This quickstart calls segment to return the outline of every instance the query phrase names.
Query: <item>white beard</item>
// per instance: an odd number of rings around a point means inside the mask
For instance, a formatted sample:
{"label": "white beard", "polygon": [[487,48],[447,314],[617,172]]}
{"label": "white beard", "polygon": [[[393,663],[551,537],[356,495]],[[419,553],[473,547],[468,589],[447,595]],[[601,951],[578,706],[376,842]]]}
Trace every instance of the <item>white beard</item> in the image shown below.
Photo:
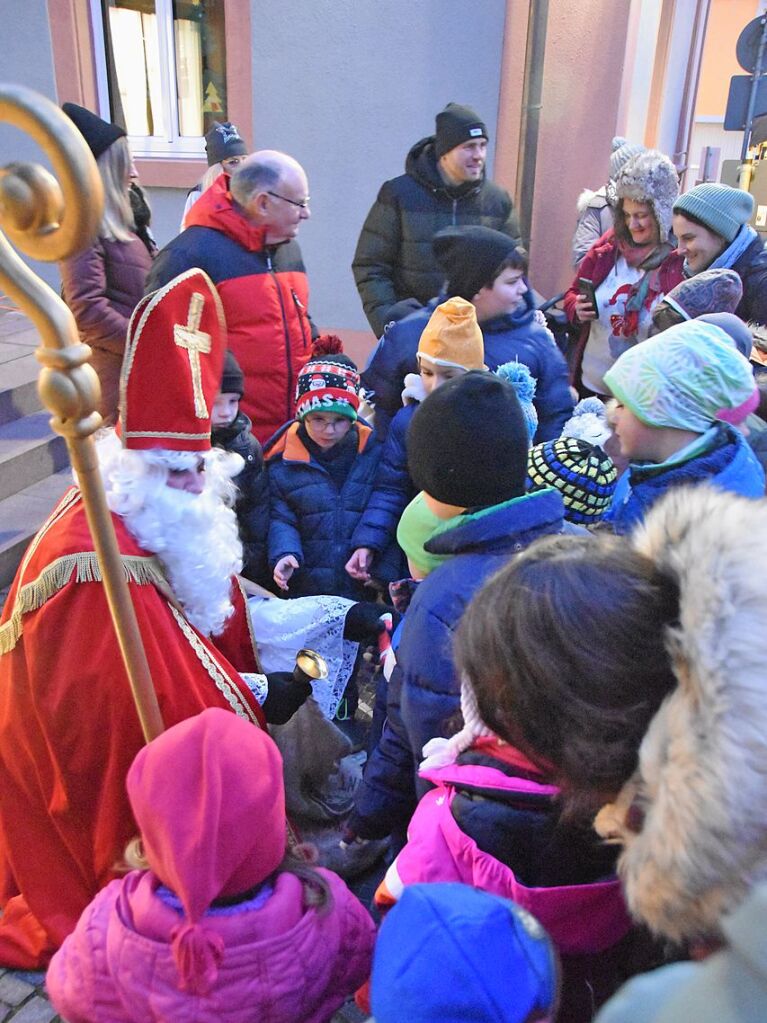
{"label": "white beard", "polygon": [[122,517],[128,529],[143,548],[158,555],[170,585],[188,620],[204,635],[215,635],[221,632],[234,609],[232,602],[232,576],[242,569],[242,546],[239,537],[236,517],[232,507],[236,490],[230,479],[242,468],[242,459],[217,449],[203,455],[206,466],[204,491],[198,495],[171,488],[166,483],[169,468],[190,468],[201,456],[197,453],[124,450],[112,432],[98,441],[99,457],[110,509]]}

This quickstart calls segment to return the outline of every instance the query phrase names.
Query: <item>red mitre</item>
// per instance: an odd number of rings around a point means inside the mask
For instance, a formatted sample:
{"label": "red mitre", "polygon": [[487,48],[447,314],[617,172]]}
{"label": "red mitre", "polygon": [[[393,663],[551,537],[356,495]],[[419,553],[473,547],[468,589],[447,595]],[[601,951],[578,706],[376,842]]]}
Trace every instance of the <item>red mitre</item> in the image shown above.
{"label": "red mitre", "polygon": [[211,416],[212,406],[220,388],[227,337],[223,308],[217,290],[206,273],[196,267],[183,273],[158,290],[144,297],[135,308],[129,325],[120,384],[120,421],[117,429],[125,449],[160,448],[179,451],[205,451],[210,449]]}

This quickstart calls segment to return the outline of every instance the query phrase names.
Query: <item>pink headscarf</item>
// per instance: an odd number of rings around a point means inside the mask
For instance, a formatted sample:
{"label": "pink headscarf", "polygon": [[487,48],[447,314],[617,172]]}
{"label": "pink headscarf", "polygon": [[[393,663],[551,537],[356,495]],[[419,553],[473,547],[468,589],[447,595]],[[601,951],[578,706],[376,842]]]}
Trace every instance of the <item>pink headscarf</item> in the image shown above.
{"label": "pink headscarf", "polygon": [[271,875],[285,856],[286,832],[282,761],[279,751],[267,733],[223,709],[211,708],[169,729],[137,753],[127,777],[128,796],[141,833],[144,851],[152,871],[181,901],[187,919],[172,931],[171,946],[183,989],[202,995],[215,983],[224,950],[222,938],[199,922],[214,899],[244,893]]}

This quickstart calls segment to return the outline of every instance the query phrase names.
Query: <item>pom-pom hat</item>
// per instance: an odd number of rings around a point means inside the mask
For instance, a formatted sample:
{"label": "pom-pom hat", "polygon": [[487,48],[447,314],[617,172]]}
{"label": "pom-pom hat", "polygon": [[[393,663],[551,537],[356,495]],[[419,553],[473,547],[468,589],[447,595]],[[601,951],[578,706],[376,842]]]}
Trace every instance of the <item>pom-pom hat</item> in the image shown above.
{"label": "pom-pom hat", "polygon": [[296,393],[296,417],[300,422],[308,414],[314,412],[334,413],[356,421],[359,405],[360,375],[354,362],[344,354],[340,339],[334,335],[323,335],[314,342],[311,358],[302,369],[297,380]]}
{"label": "pom-pom hat", "polygon": [[120,383],[120,421],[117,428],[125,449],[160,449],[179,451],[206,451],[210,449],[211,410],[220,387],[227,336],[225,319],[220,298],[210,278],[200,269],[194,268],[176,277],[161,289],[144,297],[136,307],[129,324]]}
{"label": "pom-pom hat", "polygon": [[547,486],[557,489],[562,496],[565,507],[564,519],[579,524],[587,524],[600,521],[610,506],[617,482],[617,470],[611,458],[599,447],[572,437],[550,441],[536,445],[530,451],[528,474],[531,481],[535,486]]}

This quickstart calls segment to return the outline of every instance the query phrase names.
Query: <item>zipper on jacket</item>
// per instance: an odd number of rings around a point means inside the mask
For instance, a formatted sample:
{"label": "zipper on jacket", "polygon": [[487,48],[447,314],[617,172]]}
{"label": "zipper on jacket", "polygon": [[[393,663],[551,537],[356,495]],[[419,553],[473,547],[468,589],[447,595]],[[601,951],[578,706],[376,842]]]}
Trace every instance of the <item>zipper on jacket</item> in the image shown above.
{"label": "zipper on jacket", "polygon": [[452,213],[452,226],[456,226],[457,222],[457,212],[458,198],[454,197],[452,200],[452,204],[453,208]]}
{"label": "zipper on jacket", "polygon": [[273,266],[271,254],[267,253],[266,258],[268,271],[272,276],[278,295],[283,326],[287,359],[287,377],[288,381],[286,401],[286,411],[285,422],[292,418],[293,373],[291,344],[284,300],[277,275]]}
{"label": "zipper on jacket", "polygon": [[291,288],[291,292],[299,321],[303,343],[304,351],[308,351],[308,346],[302,313],[305,313],[305,309],[297,295],[295,290]]}

